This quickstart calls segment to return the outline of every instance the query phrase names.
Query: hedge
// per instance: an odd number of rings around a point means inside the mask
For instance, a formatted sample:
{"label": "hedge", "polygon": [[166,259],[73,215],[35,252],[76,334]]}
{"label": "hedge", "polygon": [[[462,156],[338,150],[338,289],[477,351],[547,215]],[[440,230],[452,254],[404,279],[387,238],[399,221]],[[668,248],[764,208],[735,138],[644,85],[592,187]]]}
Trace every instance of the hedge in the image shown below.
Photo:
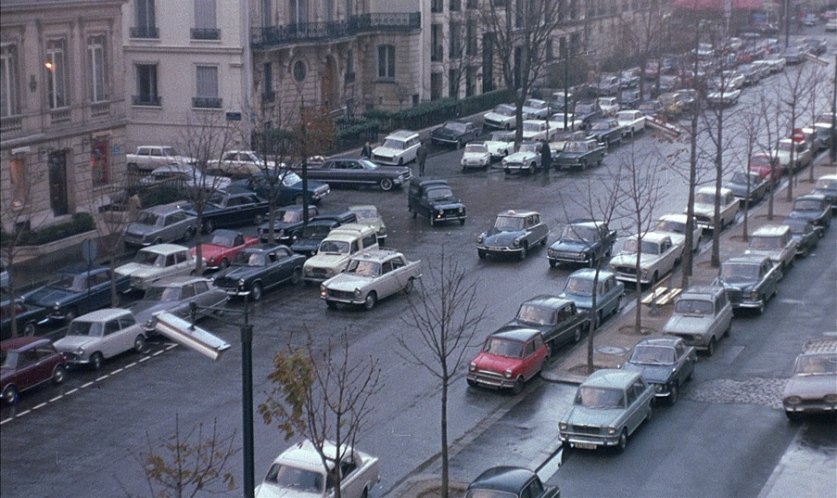
{"label": "hedge", "polygon": [[[82,212],[73,214],[70,220],[34,230],[24,232],[18,241],[18,245],[39,245],[48,243],[95,229],[95,223],[93,217],[88,213]],[[4,234],[2,238],[6,241],[12,239]]]}

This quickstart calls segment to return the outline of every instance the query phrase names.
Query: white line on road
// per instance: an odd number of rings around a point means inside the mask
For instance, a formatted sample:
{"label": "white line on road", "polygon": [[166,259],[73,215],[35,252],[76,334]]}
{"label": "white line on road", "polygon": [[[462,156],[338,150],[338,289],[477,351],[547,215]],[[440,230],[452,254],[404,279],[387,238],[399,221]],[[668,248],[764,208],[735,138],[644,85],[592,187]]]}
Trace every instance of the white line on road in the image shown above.
{"label": "white line on road", "polygon": [[68,396],[72,394],[73,394],[78,391],[78,388],[74,388],[68,391],[63,395]]}
{"label": "white line on road", "polygon": [[125,369],[123,368],[119,368],[115,370],[109,375],[114,375],[123,371]]}
{"label": "white line on road", "polygon": [[62,398],[65,395],[61,394],[63,395],[59,395],[50,399],[49,402],[54,402]]}
{"label": "white line on road", "polygon": [[0,427],[14,419],[10,417],[11,418],[7,418],[1,421],[0,422]]}
{"label": "white line on road", "polygon": [[123,367],[123,369],[127,369],[133,367],[137,365],[137,362],[133,362],[129,364],[128,364]]}
{"label": "white line on road", "polygon": [[33,407],[31,410],[37,410],[47,405],[48,402],[43,402]]}
{"label": "white line on road", "polygon": [[110,374],[106,374],[106,375],[101,376],[95,379],[95,382],[100,382],[106,379],[110,376]]}
{"label": "white line on road", "polygon": [[147,356],[142,358],[138,361],[140,362],[143,362],[147,361],[152,358],[149,356]]}
{"label": "white line on road", "polygon": [[88,382],[79,387],[79,389],[83,389],[88,387],[94,384],[95,382],[96,381],[91,381],[89,382]]}
{"label": "white line on road", "polygon": [[31,412],[31,410],[26,410],[22,412],[18,414],[17,413],[17,418],[21,417]]}

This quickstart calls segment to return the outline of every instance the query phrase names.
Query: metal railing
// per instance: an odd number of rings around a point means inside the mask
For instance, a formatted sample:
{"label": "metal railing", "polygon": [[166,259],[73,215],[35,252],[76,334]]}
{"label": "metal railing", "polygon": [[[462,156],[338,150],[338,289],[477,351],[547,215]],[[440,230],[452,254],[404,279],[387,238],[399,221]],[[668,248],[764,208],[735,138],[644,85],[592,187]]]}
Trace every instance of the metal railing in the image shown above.
{"label": "metal railing", "polygon": [[352,16],[346,20],[326,22],[300,23],[276,26],[252,28],[252,39],[251,46],[256,49],[282,46],[291,44],[342,39],[359,34],[373,32],[408,32],[420,28],[420,12],[412,13],[371,13]]}
{"label": "metal railing", "polygon": [[133,95],[132,98],[132,105],[137,106],[149,106],[160,107],[162,104],[162,97],[155,95]]}
{"label": "metal railing", "polygon": [[192,97],[192,106],[195,108],[204,108],[217,109],[222,108],[222,98],[214,97]]}
{"label": "metal railing", "polygon": [[131,27],[129,31],[131,38],[138,38],[155,39],[159,38],[159,29],[154,26],[138,26],[136,27]]}
{"label": "metal railing", "polygon": [[191,28],[191,39],[196,40],[220,40],[221,30],[217,28]]}

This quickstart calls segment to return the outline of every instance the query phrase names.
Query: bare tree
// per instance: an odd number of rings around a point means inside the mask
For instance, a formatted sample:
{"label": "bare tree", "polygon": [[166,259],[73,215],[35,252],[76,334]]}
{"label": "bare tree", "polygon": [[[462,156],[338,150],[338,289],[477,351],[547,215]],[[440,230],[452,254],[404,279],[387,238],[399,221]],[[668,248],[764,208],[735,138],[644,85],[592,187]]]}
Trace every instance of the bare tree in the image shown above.
{"label": "bare tree", "polygon": [[[518,123],[522,123],[522,108],[534,85],[544,74],[547,64],[546,51],[554,32],[560,24],[559,8],[562,2],[554,1],[535,1],[517,0],[505,2],[486,2],[480,11],[480,18],[484,33],[491,34],[485,39],[490,40],[500,59],[501,72],[506,88],[511,91],[515,91],[516,119]],[[515,136],[515,142],[519,144],[522,139],[522,127],[518,125]]]}
{"label": "bare tree", "polygon": [[[485,315],[485,307],[480,305],[476,293],[479,282],[469,280],[465,269],[461,268],[451,257],[445,255],[443,247],[441,255],[435,258],[436,264],[431,264],[425,275],[432,281],[428,287],[421,280],[421,292],[417,295],[411,294],[408,299],[409,314],[403,318],[405,324],[416,328],[416,334],[402,335],[396,338],[401,350],[396,352],[407,362],[423,368],[440,382],[440,409],[442,474],[441,497],[447,498],[449,493],[448,416],[447,407],[449,387],[454,376],[465,360],[465,353],[472,346],[477,329]],[[417,338],[418,344],[410,341],[413,337]]]}
{"label": "bare tree", "polygon": [[[737,161],[746,165],[748,160],[753,154],[757,147],[758,140],[764,130],[764,126],[762,115],[758,109],[748,108],[738,114],[737,126],[745,140],[745,154],[744,161]],[[746,176],[747,181],[745,195],[743,201],[744,216],[742,226],[742,239],[746,242],[749,237],[748,227],[749,221],[750,200],[752,187],[749,173]]]}
{"label": "bare tree", "polygon": [[[795,71],[788,70],[784,71],[782,81],[784,87],[781,91],[782,95],[779,102],[785,105],[779,108],[779,113],[785,118],[788,131],[787,135],[792,135],[798,126],[798,122],[808,104],[808,100],[811,96],[812,85],[816,80],[816,72],[807,68],[810,66],[804,66]],[[794,183],[798,167],[802,166],[796,154],[795,140],[790,150],[788,166],[788,175],[789,175],[786,200],[790,203],[793,199]]]}
{"label": "bare tree", "polygon": [[[813,132],[815,135],[817,132],[815,124],[819,109],[820,102],[819,96],[826,93],[824,90],[829,89],[833,85],[837,83],[829,78],[824,68],[818,61],[816,66],[812,69],[810,80],[811,96],[809,100],[811,113],[811,120]],[[812,160],[808,179],[809,183],[814,183],[814,169]],[[818,151],[813,151],[814,154]]]}
{"label": "bare tree", "polygon": [[[139,462],[143,470],[150,494],[156,498],[191,498],[205,493],[220,494],[228,493],[236,489],[234,477],[231,471],[227,469],[230,459],[238,453],[239,449],[235,447],[235,431],[228,435],[219,434],[217,420],[213,420],[211,428],[205,428],[203,423],[199,423],[186,434],[181,434],[179,415],[175,414],[175,434],[162,440],[155,447],[147,433],[147,451],[139,455]],[[126,491],[127,496],[133,496]]]}
{"label": "bare tree", "polygon": [[778,141],[780,134],[779,130],[782,128],[780,115],[778,111],[777,96],[768,94],[762,90],[758,99],[757,109],[764,127],[762,138],[758,143],[759,150],[769,158],[771,171],[770,172],[770,180],[771,182],[768,199],[768,209],[767,218],[772,221],[774,216],[774,195],[781,173],[778,169],[775,145]]}
{"label": "bare tree", "polygon": [[[300,434],[309,440],[318,453],[334,487],[334,498],[340,498],[342,477],[339,464],[354,445],[372,408],[371,401],[379,391],[380,369],[378,359],[371,357],[356,362],[349,353],[348,333],[343,332],[338,340],[328,339],[324,349],[318,352],[315,337],[308,332],[305,347],[295,347],[289,344],[287,350],[275,354],[273,370],[267,375],[273,386],[265,401],[257,407],[267,425],[275,424],[287,439]],[[334,443],[334,452],[328,447],[329,441]]]}
{"label": "bare tree", "polygon": [[120,302],[116,284],[116,278],[115,269],[117,265],[117,258],[124,253],[124,230],[130,222],[136,221],[130,218],[133,214],[129,206],[131,196],[138,193],[138,188],[132,184],[130,179],[109,183],[102,189],[98,190],[99,195],[110,200],[110,204],[105,204],[97,208],[93,201],[90,206],[91,211],[99,210],[99,221],[96,225],[98,236],[98,246],[102,252],[101,257],[108,262],[111,276],[111,302],[113,307],[118,307]]}

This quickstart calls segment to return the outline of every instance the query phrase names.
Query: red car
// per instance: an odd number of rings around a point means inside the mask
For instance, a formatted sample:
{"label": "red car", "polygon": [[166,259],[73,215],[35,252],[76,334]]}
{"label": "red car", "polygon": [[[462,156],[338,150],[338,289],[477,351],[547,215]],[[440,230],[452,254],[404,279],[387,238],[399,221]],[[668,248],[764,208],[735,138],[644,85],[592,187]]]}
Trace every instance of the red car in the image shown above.
{"label": "red car", "polygon": [[20,393],[51,380],[56,384],[62,383],[66,376],[66,363],[64,357],[57,351],[48,339],[35,337],[19,337],[0,342],[0,390],[3,400],[12,405],[18,401]]}
{"label": "red car", "polygon": [[[226,268],[239,252],[248,247],[258,245],[259,241],[257,237],[246,237],[240,232],[229,230],[218,229],[211,233],[209,242],[201,244],[203,258],[205,263],[205,267],[210,270],[222,269]],[[191,248],[191,254],[196,256],[196,248]]]}
{"label": "red car", "polygon": [[500,388],[511,388],[515,393],[519,393],[523,388],[526,381],[540,373],[545,362],[549,356],[549,350],[540,332],[534,329],[521,327],[521,328],[506,329],[491,335],[486,339],[482,350],[470,364],[467,379],[468,384],[473,387],[482,386]]}
{"label": "red car", "polygon": [[778,182],[781,178],[783,173],[783,169],[779,164],[778,158],[768,153],[756,153],[751,156],[748,165],[748,170],[759,174],[759,176],[774,184]]}

